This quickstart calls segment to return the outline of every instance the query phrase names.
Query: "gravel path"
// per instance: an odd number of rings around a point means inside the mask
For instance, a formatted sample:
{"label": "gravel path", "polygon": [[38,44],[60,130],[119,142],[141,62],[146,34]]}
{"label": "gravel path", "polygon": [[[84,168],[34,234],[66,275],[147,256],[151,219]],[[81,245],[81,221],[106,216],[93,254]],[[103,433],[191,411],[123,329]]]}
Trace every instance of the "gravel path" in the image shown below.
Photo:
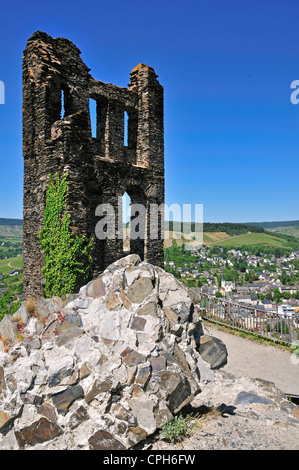
{"label": "gravel path", "polygon": [[240,336],[227,332],[213,324],[205,323],[205,327],[206,333],[221,339],[227,347],[228,355],[228,361],[226,366],[221,369],[238,377],[243,376],[254,378],[259,378],[274,382],[277,388],[285,393],[299,395],[299,358],[287,351],[271,345],[265,341],[261,344],[253,340],[242,338]]}

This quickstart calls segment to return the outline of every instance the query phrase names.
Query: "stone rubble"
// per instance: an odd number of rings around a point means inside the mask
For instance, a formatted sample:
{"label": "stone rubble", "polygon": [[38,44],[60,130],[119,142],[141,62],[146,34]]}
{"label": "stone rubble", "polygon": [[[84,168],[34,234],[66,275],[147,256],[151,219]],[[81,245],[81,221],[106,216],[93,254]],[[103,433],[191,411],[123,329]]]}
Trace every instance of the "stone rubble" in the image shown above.
{"label": "stone rubble", "polygon": [[226,363],[225,346],[205,335],[198,311],[187,288],[164,270],[141,261],[138,255],[129,255],[110,265],[99,277],[80,289],[79,293],[67,295],[67,299],[55,298],[25,302],[14,315],[5,317],[0,324],[0,449],[71,450],[130,449],[153,434],[199,394],[213,380],[214,371]]}

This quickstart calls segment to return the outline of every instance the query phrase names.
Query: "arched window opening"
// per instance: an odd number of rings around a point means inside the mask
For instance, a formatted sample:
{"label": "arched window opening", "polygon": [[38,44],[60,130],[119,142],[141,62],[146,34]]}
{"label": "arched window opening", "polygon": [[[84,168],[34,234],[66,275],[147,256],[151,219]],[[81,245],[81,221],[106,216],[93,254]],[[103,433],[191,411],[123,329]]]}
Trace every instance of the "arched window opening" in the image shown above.
{"label": "arched window opening", "polygon": [[128,194],[125,192],[122,197],[122,212],[123,234],[123,251],[128,252],[130,251],[130,227],[131,207],[130,209],[131,204],[131,200]]}

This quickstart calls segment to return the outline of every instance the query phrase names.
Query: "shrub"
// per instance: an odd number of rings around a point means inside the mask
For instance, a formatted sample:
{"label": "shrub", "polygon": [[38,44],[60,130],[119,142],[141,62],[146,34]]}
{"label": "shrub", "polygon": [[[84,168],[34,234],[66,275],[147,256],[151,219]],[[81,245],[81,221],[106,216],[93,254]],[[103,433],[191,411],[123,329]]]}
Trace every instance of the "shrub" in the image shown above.
{"label": "shrub", "polygon": [[10,314],[11,315],[17,311],[21,305],[21,301],[19,299],[17,302],[13,302],[13,297],[14,291],[11,289],[9,289],[3,293],[0,297],[0,321],[3,319],[6,314]]}
{"label": "shrub", "polygon": [[40,242],[45,258],[45,263],[42,270],[45,280],[45,293],[46,297],[58,296],[63,297],[69,293],[73,293],[77,289],[83,285],[89,279],[91,271],[92,261],[91,253],[93,248],[93,239],[87,241],[85,236],[80,236],[72,232],[70,228],[70,217],[66,210],[67,186],[67,173],[61,179],[56,172],[54,179],[50,174],[49,177],[50,182],[48,185],[44,215],[43,227],[39,235]]}
{"label": "shrub", "polygon": [[28,314],[34,315],[36,312],[36,300],[34,298],[30,298],[25,301],[25,303],[26,309]]}
{"label": "shrub", "polygon": [[161,429],[161,437],[168,440],[172,443],[177,442],[181,442],[184,438],[189,437],[191,433],[196,424],[195,417],[189,415],[185,416],[179,415],[174,417],[174,420],[166,423]]}

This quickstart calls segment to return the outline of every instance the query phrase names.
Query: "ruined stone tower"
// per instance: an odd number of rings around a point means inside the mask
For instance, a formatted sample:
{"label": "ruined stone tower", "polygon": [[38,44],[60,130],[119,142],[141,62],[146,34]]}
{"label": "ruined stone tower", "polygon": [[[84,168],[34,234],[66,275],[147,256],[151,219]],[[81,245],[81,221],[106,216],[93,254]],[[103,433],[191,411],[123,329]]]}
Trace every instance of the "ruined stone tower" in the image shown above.
{"label": "ruined stone tower", "polygon": [[[99,219],[95,209],[101,204],[111,204],[115,212],[115,239],[95,239],[93,275],[100,274],[110,263],[129,253],[124,253],[122,235],[117,223],[120,216],[119,199],[125,192],[130,196],[132,204],[143,204],[146,208],[144,223],[144,236],[130,241],[130,252],[139,254],[142,259],[159,266],[163,266],[163,213],[159,212],[157,221],[158,237],[150,239],[149,209],[151,204],[164,204],[164,145],[163,88],[157,80],[157,76],[151,67],[141,64],[132,70],[128,89],[98,81],[90,75],[88,67],[83,63],[78,49],[71,41],[61,38],[53,38],[42,32],[35,32],[28,41],[23,58],[23,145],[24,167],[24,209],[23,216],[24,296],[43,296],[43,281],[41,270],[43,259],[37,235],[42,226],[48,175],[68,173],[68,211],[71,217],[71,229],[82,235],[93,236]],[[89,102],[95,99],[97,111],[96,137],[92,136]],[[125,113],[128,117],[126,145],[124,142]]]}

